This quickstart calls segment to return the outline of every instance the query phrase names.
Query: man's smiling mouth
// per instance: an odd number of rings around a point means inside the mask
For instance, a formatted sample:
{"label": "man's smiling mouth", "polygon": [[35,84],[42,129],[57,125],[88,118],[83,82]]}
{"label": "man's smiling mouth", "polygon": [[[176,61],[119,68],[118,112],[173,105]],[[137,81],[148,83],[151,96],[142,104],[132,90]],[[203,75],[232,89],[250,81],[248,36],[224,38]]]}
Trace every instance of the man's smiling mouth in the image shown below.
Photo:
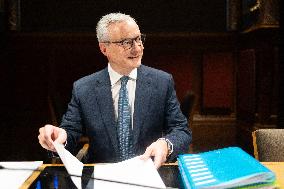
{"label": "man's smiling mouth", "polygon": [[140,57],[138,56],[134,56],[136,57],[127,57],[130,59],[135,59]]}

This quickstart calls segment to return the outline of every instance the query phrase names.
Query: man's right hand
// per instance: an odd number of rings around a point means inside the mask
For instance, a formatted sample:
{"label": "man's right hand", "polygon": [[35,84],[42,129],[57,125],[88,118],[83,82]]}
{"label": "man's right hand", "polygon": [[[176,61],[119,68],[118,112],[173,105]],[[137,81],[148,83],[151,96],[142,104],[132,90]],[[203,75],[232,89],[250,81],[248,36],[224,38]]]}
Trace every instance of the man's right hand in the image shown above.
{"label": "man's right hand", "polygon": [[67,134],[65,130],[61,128],[51,125],[47,124],[39,129],[39,134],[38,136],[39,142],[43,148],[44,148],[51,151],[56,152],[55,147],[54,149],[53,142],[55,141],[59,143],[65,143],[67,139]]}

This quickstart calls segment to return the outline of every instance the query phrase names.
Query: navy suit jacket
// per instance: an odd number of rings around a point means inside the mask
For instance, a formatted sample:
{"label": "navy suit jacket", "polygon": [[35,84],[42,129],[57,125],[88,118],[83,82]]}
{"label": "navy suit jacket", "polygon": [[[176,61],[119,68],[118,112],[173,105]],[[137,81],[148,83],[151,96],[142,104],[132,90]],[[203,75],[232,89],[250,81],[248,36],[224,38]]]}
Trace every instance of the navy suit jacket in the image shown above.
{"label": "navy suit jacket", "polygon": [[[178,100],[177,99],[172,76],[165,72],[142,65],[137,69],[137,75],[133,123],[133,135],[134,151],[137,156],[143,154],[148,146],[159,138],[164,137],[170,140],[173,144],[174,150],[169,159],[170,161],[175,159],[178,154],[187,153],[191,139],[191,131],[189,130],[187,120],[181,112]],[[78,140],[82,134],[86,134],[89,138],[90,142],[87,159],[87,163],[98,162],[117,162],[119,159],[118,137],[117,135],[115,115],[111,90],[111,85],[107,67],[103,70],[82,78],[75,82],[73,86],[72,97],[67,110],[62,120],[61,127],[67,131],[67,143],[66,148],[73,153]]]}

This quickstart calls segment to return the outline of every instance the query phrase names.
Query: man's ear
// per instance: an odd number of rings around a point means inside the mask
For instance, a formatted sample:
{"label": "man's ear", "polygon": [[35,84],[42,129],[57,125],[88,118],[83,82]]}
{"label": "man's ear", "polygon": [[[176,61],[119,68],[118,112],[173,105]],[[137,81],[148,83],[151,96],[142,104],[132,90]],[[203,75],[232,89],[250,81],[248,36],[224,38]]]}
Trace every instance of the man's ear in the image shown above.
{"label": "man's ear", "polygon": [[107,51],[106,44],[102,43],[99,43],[99,47],[101,52],[106,56],[107,56]]}

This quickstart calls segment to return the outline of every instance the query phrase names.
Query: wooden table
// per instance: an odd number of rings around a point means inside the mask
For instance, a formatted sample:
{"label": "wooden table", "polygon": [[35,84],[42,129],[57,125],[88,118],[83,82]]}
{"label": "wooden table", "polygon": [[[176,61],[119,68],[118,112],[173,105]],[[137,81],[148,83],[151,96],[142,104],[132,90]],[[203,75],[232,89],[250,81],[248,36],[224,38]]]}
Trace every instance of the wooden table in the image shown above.
{"label": "wooden table", "polygon": [[[284,162],[261,162],[261,163],[275,173],[276,175],[277,182],[281,189],[284,189]],[[20,189],[28,189],[35,180],[40,174],[42,172],[38,171],[35,171],[25,182]],[[45,167],[52,166],[64,166],[61,164],[44,164],[38,169],[43,170],[44,170]],[[86,164],[86,166],[92,166],[95,164]],[[173,164],[167,164],[170,165],[178,165],[175,163],[171,163]]]}
{"label": "wooden table", "polygon": [[284,189],[284,162],[260,162],[276,174],[277,182],[279,185],[281,189],[283,188]]}

